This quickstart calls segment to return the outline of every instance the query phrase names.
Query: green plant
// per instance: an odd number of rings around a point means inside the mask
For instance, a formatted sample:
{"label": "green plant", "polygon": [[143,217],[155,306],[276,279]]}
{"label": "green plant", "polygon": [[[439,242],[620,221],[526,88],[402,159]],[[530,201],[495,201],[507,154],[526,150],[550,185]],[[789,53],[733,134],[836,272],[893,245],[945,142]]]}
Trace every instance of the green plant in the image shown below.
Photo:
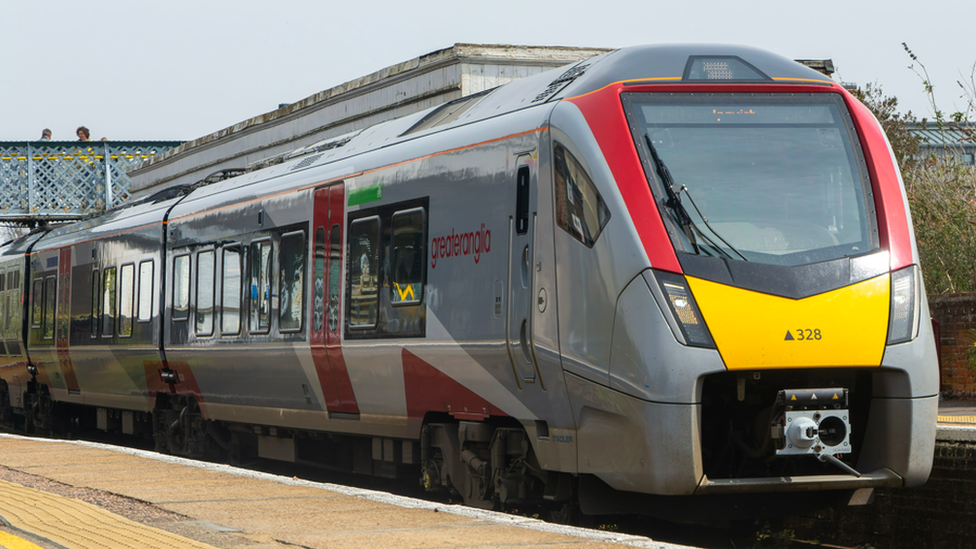
{"label": "green plant", "polygon": [[788,529],[774,529],[767,520],[763,525],[756,533],[756,542],[753,547],[760,548],[788,548],[793,546],[793,542],[795,538],[795,531]]}
{"label": "green plant", "polygon": [[903,173],[913,221],[920,261],[928,293],[952,293],[976,291],[976,263],[972,258],[976,257],[976,166],[963,164],[956,156],[936,157],[930,156]]}
{"label": "green plant", "polygon": [[853,92],[854,96],[869,108],[882,126],[890,142],[899,166],[904,170],[912,168],[920,155],[920,138],[908,128],[918,122],[916,116],[910,111],[903,113],[898,113],[898,99],[893,96],[886,96],[878,83],[868,83],[863,89],[859,88]]}

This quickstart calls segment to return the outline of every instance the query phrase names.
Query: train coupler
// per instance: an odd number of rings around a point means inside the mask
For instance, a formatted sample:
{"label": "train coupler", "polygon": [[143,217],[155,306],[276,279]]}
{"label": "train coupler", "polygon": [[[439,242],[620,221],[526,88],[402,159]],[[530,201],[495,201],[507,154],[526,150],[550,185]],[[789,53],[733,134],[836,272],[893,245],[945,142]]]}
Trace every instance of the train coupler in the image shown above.
{"label": "train coupler", "polygon": [[855,470],[835,457],[838,454],[848,454],[852,452],[850,441],[850,415],[848,407],[848,390],[844,388],[821,388],[815,389],[782,390],[777,394],[776,407],[781,413],[771,428],[771,436],[776,444],[776,456],[788,456],[811,455],[816,457],[821,461],[833,464],[849,473],[861,476]]}

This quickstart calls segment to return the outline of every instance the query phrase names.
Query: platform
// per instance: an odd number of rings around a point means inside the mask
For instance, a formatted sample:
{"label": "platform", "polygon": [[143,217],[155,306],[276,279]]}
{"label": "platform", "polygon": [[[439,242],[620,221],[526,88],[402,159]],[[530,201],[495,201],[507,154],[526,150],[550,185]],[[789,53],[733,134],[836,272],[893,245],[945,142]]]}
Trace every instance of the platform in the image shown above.
{"label": "platform", "polygon": [[536,519],[414,499],[371,490],[314,482],[142,451],[87,442],[34,439],[0,433],[0,547],[7,549],[78,549],[157,548],[222,549],[363,548],[367,547],[486,548],[606,549],[624,546],[668,549],[681,547],[637,536],[549,524]]}

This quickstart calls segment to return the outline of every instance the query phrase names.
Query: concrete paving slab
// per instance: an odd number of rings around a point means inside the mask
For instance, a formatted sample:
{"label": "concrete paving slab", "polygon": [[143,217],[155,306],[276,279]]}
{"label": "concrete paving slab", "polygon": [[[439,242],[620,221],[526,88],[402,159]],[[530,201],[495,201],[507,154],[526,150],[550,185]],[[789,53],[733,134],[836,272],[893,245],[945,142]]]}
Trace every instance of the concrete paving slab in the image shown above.
{"label": "concrete paving slab", "polygon": [[[180,520],[167,519],[166,530],[193,532],[193,536],[223,549],[277,549],[296,545],[313,549],[349,547],[499,548],[503,547],[595,549],[621,545],[660,548],[679,547],[642,537],[553,525],[538,520],[396,496],[391,494],[326,483],[318,483],[136,450],[75,441],[51,442],[0,434],[0,465],[42,476],[66,485],[86,487],[138,500]],[[210,538],[199,532],[211,532]]]}

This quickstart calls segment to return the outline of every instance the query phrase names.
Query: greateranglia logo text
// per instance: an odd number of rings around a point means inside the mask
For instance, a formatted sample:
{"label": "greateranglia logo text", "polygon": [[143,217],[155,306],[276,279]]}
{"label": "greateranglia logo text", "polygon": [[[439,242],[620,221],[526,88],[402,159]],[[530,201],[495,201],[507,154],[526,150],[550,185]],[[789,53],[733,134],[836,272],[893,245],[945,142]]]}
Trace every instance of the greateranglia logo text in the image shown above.
{"label": "greateranglia logo text", "polygon": [[451,234],[431,239],[431,267],[436,268],[438,259],[472,255],[475,263],[479,263],[482,253],[490,253],[491,245],[491,231],[486,229],[483,222],[478,231],[464,233],[457,233],[452,227]]}

